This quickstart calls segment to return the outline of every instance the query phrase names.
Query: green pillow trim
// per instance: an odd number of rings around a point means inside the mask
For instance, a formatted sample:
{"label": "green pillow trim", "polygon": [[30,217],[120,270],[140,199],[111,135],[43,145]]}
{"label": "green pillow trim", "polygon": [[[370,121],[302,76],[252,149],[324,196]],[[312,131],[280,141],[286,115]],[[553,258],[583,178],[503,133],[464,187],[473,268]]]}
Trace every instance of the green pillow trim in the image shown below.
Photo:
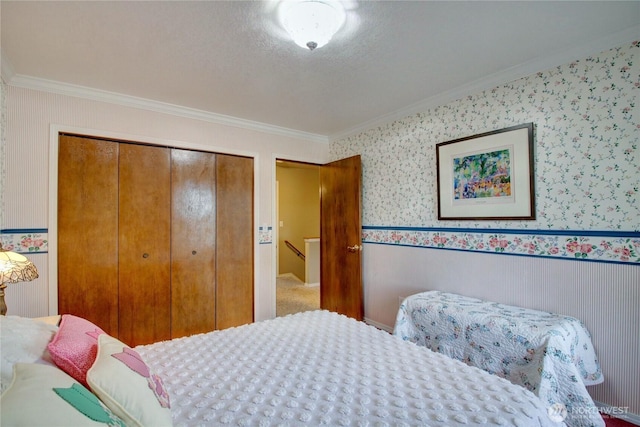
{"label": "green pillow trim", "polygon": [[77,410],[92,420],[112,426],[126,427],[123,421],[117,417],[101,404],[98,398],[84,387],[78,383],[74,383],[70,388],[53,388],[54,392]]}

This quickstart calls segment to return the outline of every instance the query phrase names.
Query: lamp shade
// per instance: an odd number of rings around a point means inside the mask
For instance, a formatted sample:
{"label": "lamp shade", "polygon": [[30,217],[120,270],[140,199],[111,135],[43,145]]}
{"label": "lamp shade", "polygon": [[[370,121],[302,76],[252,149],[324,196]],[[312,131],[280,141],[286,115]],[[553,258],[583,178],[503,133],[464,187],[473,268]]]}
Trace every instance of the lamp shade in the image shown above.
{"label": "lamp shade", "polygon": [[297,45],[312,50],[319,48],[327,44],[333,36],[342,26],[345,20],[345,14],[344,9],[339,2],[330,0],[291,0],[282,2],[281,19],[283,26]]}
{"label": "lamp shade", "polygon": [[39,277],[36,266],[32,262],[22,255],[17,253],[4,250],[0,245],[0,283],[14,283],[34,280]]}

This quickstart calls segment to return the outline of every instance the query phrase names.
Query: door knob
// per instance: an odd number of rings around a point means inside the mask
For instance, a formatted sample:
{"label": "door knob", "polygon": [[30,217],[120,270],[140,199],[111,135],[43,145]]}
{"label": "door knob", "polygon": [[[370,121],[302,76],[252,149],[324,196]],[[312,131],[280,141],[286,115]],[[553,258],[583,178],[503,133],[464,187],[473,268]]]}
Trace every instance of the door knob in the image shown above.
{"label": "door knob", "polygon": [[357,244],[353,246],[347,246],[347,249],[348,251],[354,253],[352,252],[362,251],[362,246]]}

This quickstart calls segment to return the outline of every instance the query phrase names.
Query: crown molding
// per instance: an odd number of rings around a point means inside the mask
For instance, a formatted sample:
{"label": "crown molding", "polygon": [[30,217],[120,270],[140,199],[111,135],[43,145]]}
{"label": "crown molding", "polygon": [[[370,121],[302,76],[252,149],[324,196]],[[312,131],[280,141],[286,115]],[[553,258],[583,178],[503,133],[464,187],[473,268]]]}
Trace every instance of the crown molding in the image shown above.
{"label": "crown molding", "polygon": [[363,132],[418,113],[427,111],[431,109],[501,85],[546,70],[620,46],[625,43],[640,40],[640,24],[605,37],[564,50],[555,52],[512,67],[433,96],[393,112],[362,123],[354,127],[329,136],[329,142],[355,135]]}
{"label": "crown molding", "polygon": [[225,125],[272,134],[306,140],[312,142],[324,143],[348,137],[411,115],[425,111],[465,97],[569,62],[581,58],[607,50],[638,39],[640,32],[640,24],[617,33],[539,58],[521,64],[441,93],[388,114],[369,120],[351,128],[328,136],[304,132],[268,124],[152,100],[75,85],[68,84],[16,74],[6,55],[0,49],[1,75],[7,85],[109,103]]}
{"label": "crown molding", "polygon": [[[5,82],[10,86],[46,92],[96,101],[114,104],[192,119],[241,128],[260,132],[295,138],[318,143],[328,143],[328,136],[299,131],[273,125],[181,106],[92,88],[22,75],[13,73],[10,78],[5,78]],[[2,60],[3,78],[4,76],[5,56]]]}

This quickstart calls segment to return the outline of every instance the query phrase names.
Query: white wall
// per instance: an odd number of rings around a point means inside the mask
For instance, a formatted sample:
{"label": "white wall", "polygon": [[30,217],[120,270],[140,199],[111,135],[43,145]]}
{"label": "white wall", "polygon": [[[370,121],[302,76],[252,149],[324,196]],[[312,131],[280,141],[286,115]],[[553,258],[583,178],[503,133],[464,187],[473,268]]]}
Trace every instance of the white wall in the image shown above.
{"label": "white wall", "polygon": [[[7,116],[5,157],[6,177],[2,190],[4,195],[3,230],[20,230],[45,229],[41,237],[47,239],[48,253],[33,253],[28,255],[40,270],[40,277],[33,282],[10,285],[6,297],[10,314],[26,316],[43,316],[51,313],[49,307],[55,307],[55,237],[55,182],[50,181],[56,172],[55,150],[57,145],[56,130],[71,130],[98,136],[117,137],[139,141],[251,156],[255,158],[255,225],[256,245],[255,272],[256,320],[275,317],[275,280],[273,248],[268,236],[259,235],[258,225],[272,226],[276,157],[305,161],[326,162],[328,155],[328,144],[299,137],[248,129],[201,120],[120,105],[8,85],[6,96]],[[87,256],[91,256],[91,248],[86,248]]]}
{"label": "white wall", "polygon": [[[640,163],[638,117],[639,43],[629,43],[486,91],[331,142],[331,159],[361,154],[363,169],[363,215],[365,318],[382,327],[393,328],[399,297],[424,290],[443,290],[531,308],[552,311],[581,318],[589,329],[604,372],[605,383],[588,388],[595,400],[613,406],[627,407],[631,413],[640,414],[640,233]],[[435,144],[528,122],[535,123],[535,155],[536,221],[438,221]],[[503,232],[510,251],[521,256],[495,254],[486,243],[485,237]],[[578,262],[569,243],[573,241],[588,243]],[[597,230],[603,231],[603,237],[587,234]],[[520,230],[524,237],[508,234]],[[626,232],[628,236],[615,236],[616,232]],[[448,239],[435,241],[435,235]]]}

